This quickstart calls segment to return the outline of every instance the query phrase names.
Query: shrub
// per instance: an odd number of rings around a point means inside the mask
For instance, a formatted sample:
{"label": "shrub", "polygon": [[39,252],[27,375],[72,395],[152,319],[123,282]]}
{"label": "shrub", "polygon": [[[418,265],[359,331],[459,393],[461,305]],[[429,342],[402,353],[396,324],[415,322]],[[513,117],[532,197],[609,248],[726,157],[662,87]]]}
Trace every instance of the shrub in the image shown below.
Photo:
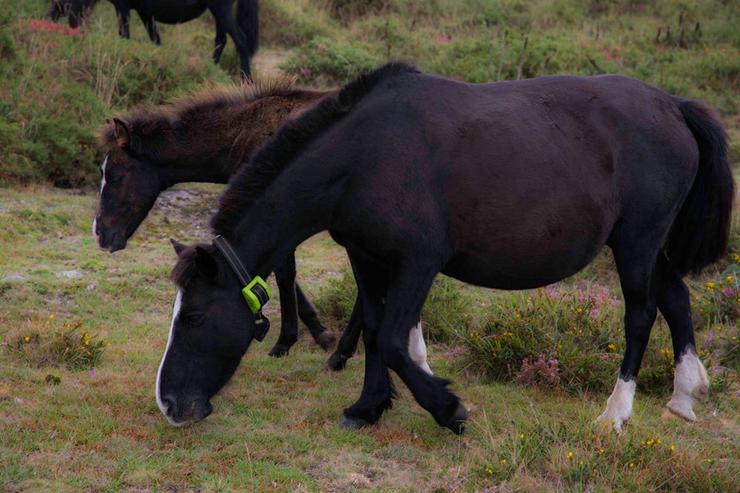
{"label": "shrub", "polygon": [[288,72],[297,76],[300,81],[304,83],[329,84],[333,85],[345,82],[363,72],[371,70],[381,63],[381,59],[359,43],[346,41],[340,41],[328,38],[317,38],[297,50],[281,67]]}
{"label": "shrub", "polygon": [[701,319],[702,325],[710,326],[718,324],[736,325],[740,317],[740,264],[732,263],[724,271],[715,278],[705,282],[703,296],[695,296],[694,301]]}
{"label": "shrub", "polygon": [[[493,380],[514,380],[524,384],[561,389],[567,392],[609,391],[613,386],[624,349],[624,335],[621,302],[606,286],[594,284],[586,287],[567,288],[559,285],[537,290],[530,295],[517,293],[492,306],[486,322],[482,328],[457,333],[467,349],[467,362],[481,369]],[[649,345],[644,357],[638,381],[641,388],[660,393],[667,393],[672,389],[673,357],[669,332],[663,323],[659,321],[653,329]],[[736,370],[737,352],[737,329],[724,330],[718,326],[703,338],[697,339],[697,350],[710,371],[714,389],[724,387],[725,364]]]}
{"label": "shrub", "polygon": [[70,323],[66,322],[60,326],[54,324],[55,318],[53,315],[39,325],[38,329],[29,331],[11,338],[6,344],[7,350],[26,363],[37,367],[54,366],[65,366],[71,370],[90,369],[98,365],[106,348],[106,342],[87,332],[80,330],[82,322]]}

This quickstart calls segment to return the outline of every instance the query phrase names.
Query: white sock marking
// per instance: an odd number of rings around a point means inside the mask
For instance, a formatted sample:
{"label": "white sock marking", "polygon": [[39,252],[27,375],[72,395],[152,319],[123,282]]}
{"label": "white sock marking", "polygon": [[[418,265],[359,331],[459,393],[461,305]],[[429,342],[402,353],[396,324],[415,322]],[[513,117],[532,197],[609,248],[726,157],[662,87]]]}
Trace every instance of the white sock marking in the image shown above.
{"label": "white sock marking", "polygon": [[696,416],[693,409],[695,403],[705,398],[707,394],[709,386],[709,380],[704,366],[691,347],[680,356],[674,371],[674,388],[672,397],[666,405],[671,411],[687,420],[692,421],[696,421]]}
{"label": "white sock marking", "polygon": [[170,423],[177,426],[182,423],[174,423],[167,415],[167,410],[161,399],[160,390],[160,380],[163,366],[172,342],[175,322],[179,314],[181,307],[182,295],[182,291],[178,289],[173,306],[173,313],[166,346],[162,359],[160,363],[156,379],[155,389],[156,401],[160,410],[167,418]]}
{"label": "white sock marking", "polygon": [[411,330],[409,336],[409,345],[408,349],[410,357],[421,369],[431,375],[433,375],[433,372],[427,362],[427,350],[423,336],[421,322],[417,323]]}
{"label": "white sock marking", "polygon": [[623,423],[629,419],[632,413],[633,402],[636,388],[636,384],[635,380],[626,381],[619,377],[611,396],[607,399],[606,408],[602,414],[597,419],[597,421],[610,421],[617,432],[621,431]]}

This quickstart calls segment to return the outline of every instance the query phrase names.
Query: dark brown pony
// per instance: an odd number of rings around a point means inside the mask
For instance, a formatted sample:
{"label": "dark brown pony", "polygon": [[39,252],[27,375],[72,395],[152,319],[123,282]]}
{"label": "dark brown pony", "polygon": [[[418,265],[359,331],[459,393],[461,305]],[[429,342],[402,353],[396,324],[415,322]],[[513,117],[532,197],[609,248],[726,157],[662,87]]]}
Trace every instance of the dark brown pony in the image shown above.
{"label": "dark brown pony", "polygon": [[[423,74],[405,65],[391,64],[351,83],[281,129],[232,180],[212,221],[215,232],[231,244],[250,275],[265,277],[305,239],[324,229],[347,248],[358,287],[365,348],[365,379],[360,399],[344,411],[343,426],[354,428],[374,423],[391,404],[394,394],[388,369],[398,374],[421,406],[441,425],[461,433],[468,412],[447,386],[448,381],[425,372],[409,355],[409,337],[435,276],[440,272],[472,284],[501,289],[526,289],[550,284],[580,271],[607,244],[613,252],[625,302],[626,349],[615,388],[600,418],[618,429],[631,415],[636,378],[658,308],[671,329],[676,365],[674,392],[667,407],[687,419],[694,419],[693,404],[707,393],[709,380],[696,352],[687,288],[681,278],[716,261],[726,250],[734,192],[725,134],[718,120],[701,104],[676,97],[646,84],[623,76],[555,77],[474,85]],[[172,274],[179,288],[169,338],[156,381],[157,405],[173,424],[199,420],[211,413],[210,398],[230,379],[254,336],[256,326],[241,295],[242,286],[219,249],[210,244],[176,249],[180,258]]]}
{"label": "dark brown pony", "polygon": [[[225,183],[261,144],[270,138],[287,119],[297,116],[325,96],[326,92],[297,89],[287,80],[224,87],[212,87],[165,105],[138,109],[105,125],[101,131],[101,143],[107,154],[101,169],[101,181],[98,210],[93,225],[93,232],[100,246],[112,252],[122,249],[152,208],[160,192],[178,183],[187,182]],[[295,280],[295,259],[291,256],[275,271],[281,296],[282,324],[280,337],[270,352],[272,356],[285,356],[297,339],[297,324],[299,315],[317,342],[326,350],[333,342],[333,338],[320,323],[315,309]]]}

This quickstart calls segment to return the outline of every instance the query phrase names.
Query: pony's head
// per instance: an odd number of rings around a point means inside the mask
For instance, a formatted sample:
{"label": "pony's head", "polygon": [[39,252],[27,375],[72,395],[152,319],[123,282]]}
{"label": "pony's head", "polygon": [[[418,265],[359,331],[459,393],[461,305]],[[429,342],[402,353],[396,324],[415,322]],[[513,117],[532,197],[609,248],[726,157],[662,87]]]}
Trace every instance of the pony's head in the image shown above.
{"label": "pony's head", "polygon": [[100,247],[113,252],[125,248],[128,240],[145,218],[156,200],[162,187],[160,175],[157,168],[142,150],[141,137],[125,122],[115,118],[103,131],[108,151],[101,167],[101,182],[98,208],[93,225],[93,233]]}
{"label": "pony's head", "polygon": [[67,16],[69,26],[77,29],[92,8],[94,0],[52,0],[51,8],[49,14],[50,18],[56,22],[63,16]]}
{"label": "pony's head", "polygon": [[242,296],[239,286],[239,281],[221,253],[212,245],[185,246],[173,241],[173,245],[179,258],[172,274],[173,279],[178,287],[167,344],[158,372],[156,382],[156,400],[160,410],[172,425],[181,425],[202,420],[212,412],[210,400],[231,378],[256,333],[255,317]]}

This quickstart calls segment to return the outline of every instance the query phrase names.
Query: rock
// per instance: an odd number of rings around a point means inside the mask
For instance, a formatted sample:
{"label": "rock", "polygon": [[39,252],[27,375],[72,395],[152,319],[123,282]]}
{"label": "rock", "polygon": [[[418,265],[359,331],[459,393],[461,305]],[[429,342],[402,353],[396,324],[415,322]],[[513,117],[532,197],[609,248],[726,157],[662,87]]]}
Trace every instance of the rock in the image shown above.
{"label": "rock", "polygon": [[23,283],[27,282],[27,278],[20,274],[14,273],[13,273],[3,278],[3,281],[10,283]]}
{"label": "rock", "polygon": [[81,272],[76,270],[70,270],[68,271],[63,271],[59,273],[59,276],[64,277],[68,279],[79,279],[83,277],[85,275]]}
{"label": "rock", "polygon": [[96,289],[97,287],[98,286],[94,283],[90,283],[92,284],[88,284],[85,289],[88,291],[92,291]]}

